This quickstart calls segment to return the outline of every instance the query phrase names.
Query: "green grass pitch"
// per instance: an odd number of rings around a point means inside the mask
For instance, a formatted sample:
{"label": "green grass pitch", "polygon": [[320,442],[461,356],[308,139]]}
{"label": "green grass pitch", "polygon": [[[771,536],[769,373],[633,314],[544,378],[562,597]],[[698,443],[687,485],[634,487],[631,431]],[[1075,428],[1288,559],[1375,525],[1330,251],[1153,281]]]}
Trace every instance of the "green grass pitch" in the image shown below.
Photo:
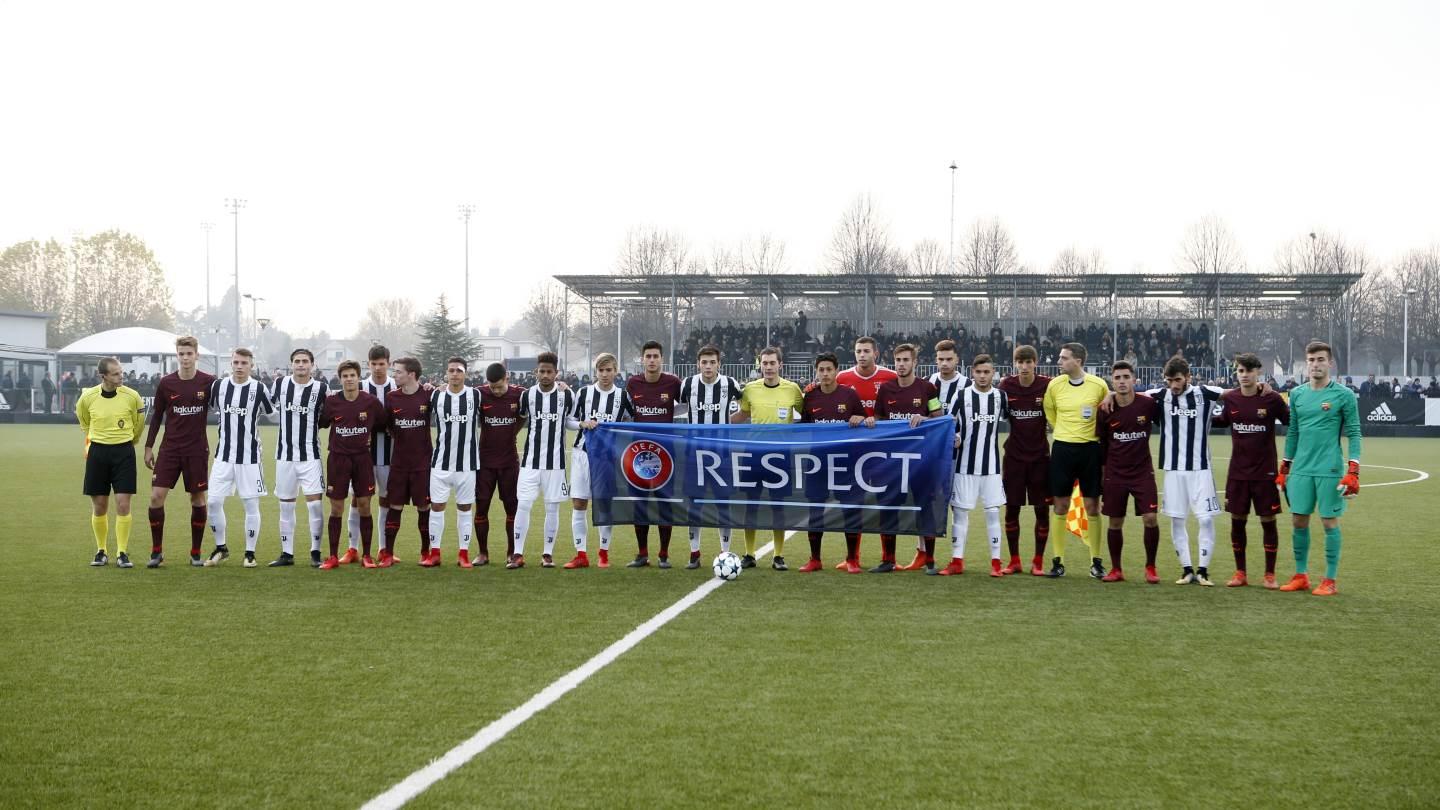
{"label": "green grass pitch", "polygon": [[[1440,677],[1440,532],[1435,515],[1440,477],[1421,482],[1365,488],[1347,515],[1339,597],[1171,585],[1178,567],[1162,526],[1161,585],[1097,583],[1084,575],[1079,541],[1071,540],[1071,575],[1062,580],[984,577],[985,542],[974,524],[969,544],[973,572],[958,578],[780,573],[761,567],[724,586],[417,799],[414,806],[935,806],[1160,807],[1200,805],[1434,807],[1440,790],[1440,714],[1433,696]],[[6,697],[0,728],[0,806],[207,807],[357,807],[483,727],[699,585],[710,570],[541,570],[539,510],[527,544],[531,568],[458,570],[452,510],[441,570],[418,569],[412,508],[400,535],[402,566],[386,571],[240,568],[238,554],[218,570],[188,568],[184,493],[171,494],[165,569],[143,570],[149,544],[143,500],[137,502],[132,550],[140,567],[92,569],[79,431],[72,426],[2,426],[0,432],[9,501],[0,520],[1,681]],[[1400,482],[1415,476],[1383,465],[1440,472],[1437,441],[1367,439],[1363,483]],[[261,562],[278,553],[276,500],[266,497]],[[1218,525],[1216,577],[1222,584],[1233,570],[1226,520]],[[1128,568],[1139,574],[1140,524],[1133,518],[1126,535]],[[622,564],[634,550],[633,533],[616,529],[615,555]],[[558,559],[570,558],[568,507],[562,510]],[[229,500],[232,549],[241,549],[239,503]],[[1288,523],[1282,523],[1280,575],[1291,571]],[[806,543],[796,535],[786,556],[803,563]],[[1252,570],[1260,558],[1258,525],[1251,519]],[[840,536],[827,536],[827,562],[840,558]],[[706,530],[706,561],[719,549],[715,531]],[[1022,518],[1024,556],[1031,549],[1029,513]],[[866,536],[867,562],[878,556],[878,538]],[[1212,439],[1217,456],[1228,456],[1228,439]],[[1312,557],[1324,564],[1318,531]]]}

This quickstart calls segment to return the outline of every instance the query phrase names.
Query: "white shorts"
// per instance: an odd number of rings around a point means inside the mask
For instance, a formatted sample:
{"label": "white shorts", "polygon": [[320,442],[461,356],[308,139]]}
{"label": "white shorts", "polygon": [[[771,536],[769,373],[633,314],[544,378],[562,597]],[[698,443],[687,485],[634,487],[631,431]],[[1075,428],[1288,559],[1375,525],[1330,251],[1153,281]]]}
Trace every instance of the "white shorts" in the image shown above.
{"label": "white shorts", "polygon": [[253,498],[266,495],[267,491],[261,464],[237,464],[216,459],[211,467],[209,489],[212,494],[227,497],[232,494],[237,494],[242,498]]}
{"label": "white shorts", "polygon": [[[561,502],[571,497],[564,470],[543,470],[527,468],[522,466],[519,472],[517,495],[518,501],[532,503],[542,496],[546,502]],[[588,465],[586,485],[588,492]]]}
{"label": "white shorts", "polygon": [[374,472],[376,487],[375,495],[379,498],[389,500],[385,497],[388,490],[388,481],[390,469],[390,465],[374,466]]}
{"label": "white shorts", "polygon": [[281,499],[292,500],[297,498],[297,492],[303,492],[306,496],[324,494],[323,471],[322,462],[317,460],[295,462],[280,460],[276,462],[275,495]]}
{"label": "white shorts", "polygon": [[473,504],[475,500],[475,487],[476,475],[474,471],[450,472],[432,468],[429,480],[429,492],[431,504],[446,505],[453,498],[458,506]]}
{"label": "white shorts", "polygon": [[1163,495],[1161,512],[1169,517],[1186,518],[1187,511],[1199,517],[1214,517],[1222,511],[1211,470],[1193,471],[1164,471]]}
{"label": "white shorts", "polygon": [[954,477],[951,505],[957,508],[968,510],[973,509],[978,501],[983,503],[984,508],[997,508],[1006,504],[1006,498],[1001,474],[976,475],[957,473]]}
{"label": "white shorts", "polygon": [[570,481],[569,490],[571,498],[588,500],[591,496],[590,477],[588,454],[584,449],[572,449],[570,472]]}

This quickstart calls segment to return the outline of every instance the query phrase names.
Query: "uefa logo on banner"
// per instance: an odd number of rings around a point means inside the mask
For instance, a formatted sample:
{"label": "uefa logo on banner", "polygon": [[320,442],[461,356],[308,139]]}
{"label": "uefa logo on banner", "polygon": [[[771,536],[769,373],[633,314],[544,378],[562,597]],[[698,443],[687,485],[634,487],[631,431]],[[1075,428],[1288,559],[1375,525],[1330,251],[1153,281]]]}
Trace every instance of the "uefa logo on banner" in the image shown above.
{"label": "uefa logo on banner", "polygon": [[621,465],[625,478],[633,488],[648,491],[654,491],[664,486],[670,479],[674,471],[674,463],[670,452],[661,444],[648,440],[638,440],[630,443],[621,455]]}

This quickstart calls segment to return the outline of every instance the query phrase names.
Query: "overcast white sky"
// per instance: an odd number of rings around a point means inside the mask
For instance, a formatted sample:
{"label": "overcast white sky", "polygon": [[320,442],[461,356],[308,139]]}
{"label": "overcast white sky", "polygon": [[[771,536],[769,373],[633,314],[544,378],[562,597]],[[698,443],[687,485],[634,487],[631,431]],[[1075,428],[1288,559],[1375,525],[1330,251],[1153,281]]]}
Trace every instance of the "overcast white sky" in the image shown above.
{"label": "overcast white sky", "polygon": [[1111,270],[1170,270],[1185,227],[1211,213],[1229,222],[1255,269],[1266,269],[1278,244],[1318,227],[1339,232],[1383,259],[1440,240],[1440,3],[1418,2],[709,4],[11,3],[0,5],[4,99],[0,244],[118,227],[142,236],[160,256],[181,308],[205,300],[203,219],[217,223],[213,238],[215,298],[230,282],[233,242],[224,197],[249,199],[240,221],[240,283],[287,332],[351,334],[370,299],[409,296],[424,310],[444,291],[459,305],[463,283],[463,232],[455,206],[472,202],[472,322],[482,327],[515,319],[536,280],[553,273],[608,273],[628,227],[648,224],[684,233],[695,251],[768,231],[785,242],[791,272],[817,272],[839,214],[859,192],[872,192],[902,248],[926,237],[949,242],[950,160],[959,161],[957,221],[997,215],[1011,228],[1026,264],[1044,268],[1063,247],[1103,251]]}

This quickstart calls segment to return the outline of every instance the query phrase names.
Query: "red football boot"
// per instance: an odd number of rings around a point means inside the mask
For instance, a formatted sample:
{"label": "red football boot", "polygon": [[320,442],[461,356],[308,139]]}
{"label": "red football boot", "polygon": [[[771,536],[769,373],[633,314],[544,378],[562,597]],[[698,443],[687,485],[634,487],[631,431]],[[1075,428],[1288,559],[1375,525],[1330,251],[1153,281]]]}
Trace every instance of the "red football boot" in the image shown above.
{"label": "red football boot", "polygon": [[1145,566],[1145,580],[1147,584],[1158,584],[1160,580],[1155,566]]}
{"label": "red football boot", "polygon": [[1294,574],[1290,581],[1278,589],[1283,592],[1305,591],[1310,589],[1310,582],[1307,574]]}
{"label": "red football boot", "polygon": [[1122,569],[1118,568],[1114,568],[1100,579],[1103,582],[1123,582],[1125,579]]}
{"label": "red football boot", "polygon": [[991,567],[990,576],[999,578],[1005,576],[1005,572],[1001,562],[999,559],[991,559]]}
{"label": "red football boot", "polygon": [[370,555],[363,555],[361,563],[363,568],[368,569],[373,569],[379,567]]}
{"label": "red football boot", "polygon": [[419,561],[418,565],[431,568],[439,566],[441,562],[440,552],[438,548],[433,548]]}
{"label": "red football boot", "polygon": [[598,553],[598,568],[606,569],[610,567],[608,550],[602,548]]}
{"label": "red football boot", "polygon": [[900,571],[912,571],[924,569],[926,564],[926,555],[924,551],[917,549],[914,559],[908,564],[902,567],[896,569]]}
{"label": "red football boot", "polygon": [[864,569],[860,565],[857,560],[845,560],[842,564],[846,573],[851,574],[859,574],[864,573]]}
{"label": "red football boot", "polygon": [[941,576],[950,576],[963,574],[964,570],[963,558],[952,558],[951,562],[937,573]]}
{"label": "red football boot", "polygon": [[1023,572],[1023,564],[1018,556],[1012,555],[1007,566],[1003,569],[1003,573],[1007,576]]}
{"label": "red football boot", "polygon": [[818,571],[823,568],[823,564],[819,558],[812,558],[797,570],[801,573],[808,573]]}
{"label": "red football boot", "polygon": [[1047,576],[1043,560],[1040,556],[1032,557],[1032,564],[1030,572],[1033,576]]}
{"label": "red football boot", "polygon": [[563,569],[577,569],[590,567],[590,564],[587,552],[579,551],[573,559],[563,565]]}
{"label": "red football boot", "polygon": [[1316,589],[1312,591],[1312,595],[1321,596],[1335,596],[1338,592],[1335,579],[1324,578]]}
{"label": "red football boot", "polygon": [[378,568],[388,568],[393,566],[397,561],[389,551],[382,551],[378,563]]}
{"label": "red football boot", "polygon": [[319,567],[320,570],[332,570],[338,567],[340,564],[339,559],[333,555],[327,558]]}
{"label": "red football boot", "polygon": [[468,569],[473,568],[473,565],[469,558],[469,554],[467,549],[462,549],[458,551],[457,560],[457,565],[464,569]]}
{"label": "red football boot", "polygon": [[360,561],[360,556],[357,550],[353,548],[349,548],[338,560],[338,564],[343,565],[353,564]]}

